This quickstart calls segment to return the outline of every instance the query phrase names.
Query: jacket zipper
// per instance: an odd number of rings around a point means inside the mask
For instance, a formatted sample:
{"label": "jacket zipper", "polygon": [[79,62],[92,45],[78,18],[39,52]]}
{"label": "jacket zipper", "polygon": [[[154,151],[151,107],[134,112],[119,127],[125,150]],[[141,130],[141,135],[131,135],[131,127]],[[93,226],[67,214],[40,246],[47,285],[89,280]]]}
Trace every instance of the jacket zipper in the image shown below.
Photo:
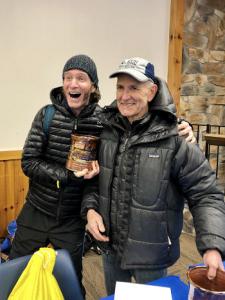
{"label": "jacket zipper", "polygon": [[[122,162],[124,158],[127,146],[127,144],[129,140],[131,135],[131,131],[128,131],[128,133],[125,139],[123,147],[121,150],[121,154],[120,163],[121,161]],[[117,231],[118,241],[118,245],[116,246],[119,246],[120,236],[120,232],[118,233]],[[118,221],[116,217],[116,229],[118,229]],[[121,179],[121,163],[120,164],[120,168],[119,171],[120,177]],[[117,201],[119,202],[118,199],[117,197]],[[124,200],[123,198],[123,202],[124,204]]]}
{"label": "jacket zipper", "polygon": [[59,199],[58,204],[56,218],[57,222],[59,219],[61,206],[62,198],[62,192],[63,192],[61,188],[60,181],[58,180],[57,179],[56,184],[57,188],[59,193],[58,198]]}
{"label": "jacket zipper", "polygon": [[[128,141],[130,137],[130,133],[129,133],[125,140],[123,148],[123,152],[125,152]],[[123,155],[124,157],[124,154]]]}

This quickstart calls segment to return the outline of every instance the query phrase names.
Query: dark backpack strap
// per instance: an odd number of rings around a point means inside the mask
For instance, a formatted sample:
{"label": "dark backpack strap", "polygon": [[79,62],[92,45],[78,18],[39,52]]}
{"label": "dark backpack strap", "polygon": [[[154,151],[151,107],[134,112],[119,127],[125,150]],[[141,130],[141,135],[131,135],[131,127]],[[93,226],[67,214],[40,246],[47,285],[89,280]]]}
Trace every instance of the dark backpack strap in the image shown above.
{"label": "dark backpack strap", "polygon": [[48,135],[49,127],[53,118],[55,112],[55,108],[54,105],[48,105],[46,108],[45,114],[44,117],[43,126],[43,130],[47,139]]}

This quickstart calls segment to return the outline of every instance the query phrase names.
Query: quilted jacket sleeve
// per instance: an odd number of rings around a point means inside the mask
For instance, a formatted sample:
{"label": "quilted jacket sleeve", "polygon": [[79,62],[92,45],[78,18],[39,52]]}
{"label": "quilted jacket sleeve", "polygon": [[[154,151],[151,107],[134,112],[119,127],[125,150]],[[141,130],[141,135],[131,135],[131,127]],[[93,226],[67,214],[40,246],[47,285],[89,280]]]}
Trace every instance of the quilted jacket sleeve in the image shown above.
{"label": "quilted jacket sleeve", "polygon": [[210,166],[208,161],[197,145],[186,143],[183,139],[174,160],[173,176],[187,199],[190,210],[193,216],[194,225],[196,233],[196,243],[199,251],[202,255],[207,249],[218,249],[225,259],[225,210],[224,195],[222,191],[217,185],[215,173]]}
{"label": "quilted jacket sleeve", "polygon": [[45,110],[45,106],[37,113],[34,119],[30,130],[26,139],[25,144],[23,149],[22,162],[22,168],[26,176],[33,180],[40,182],[45,182],[46,180],[59,181],[62,183],[66,182],[68,178],[68,171],[64,166],[57,163],[53,161],[47,160],[45,158],[46,136],[43,129],[43,121]]}
{"label": "quilted jacket sleeve", "polygon": [[98,211],[98,205],[99,195],[98,190],[99,186],[98,184],[99,176],[96,176],[90,180],[87,180],[86,183],[84,191],[82,203],[81,208],[81,216],[84,218],[86,218],[87,212],[89,209],[93,209],[96,211]]}

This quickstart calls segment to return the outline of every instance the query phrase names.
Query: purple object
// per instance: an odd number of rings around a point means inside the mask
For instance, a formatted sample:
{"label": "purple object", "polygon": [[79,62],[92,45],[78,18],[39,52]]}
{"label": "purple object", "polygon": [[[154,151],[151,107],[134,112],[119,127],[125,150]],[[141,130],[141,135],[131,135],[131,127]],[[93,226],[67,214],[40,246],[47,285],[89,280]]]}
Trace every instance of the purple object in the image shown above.
{"label": "purple object", "polygon": [[0,251],[4,251],[10,248],[11,246],[11,240],[14,236],[17,228],[17,225],[15,220],[13,220],[13,221],[9,223],[7,227],[8,235],[3,241],[1,245],[0,243]]}
{"label": "purple object", "polygon": [[14,237],[17,227],[16,221],[15,220],[11,222],[10,222],[7,228],[9,234],[11,238]]}
{"label": "purple object", "polygon": [[10,246],[11,248],[11,243],[9,239],[10,238],[5,238],[5,239],[2,243],[1,245],[0,243],[0,250],[2,251],[7,250]]}

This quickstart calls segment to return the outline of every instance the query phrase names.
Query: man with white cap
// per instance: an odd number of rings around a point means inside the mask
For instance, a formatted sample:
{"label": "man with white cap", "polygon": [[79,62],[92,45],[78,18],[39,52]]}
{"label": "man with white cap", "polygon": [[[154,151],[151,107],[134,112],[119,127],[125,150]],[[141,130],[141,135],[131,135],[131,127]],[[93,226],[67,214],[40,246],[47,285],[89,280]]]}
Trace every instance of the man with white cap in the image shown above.
{"label": "man with white cap", "polygon": [[123,60],[116,72],[111,74],[110,78],[117,77],[116,92],[116,105],[108,108],[108,118],[102,133],[98,159],[100,167],[99,182],[99,192],[90,194],[82,202],[82,213],[87,215],[88,229],[95,239],[101,242],[106,286],[108,294],[113,293],[116,281],[130,281],[133,276],[138,283],[143,283],[157,279],[166,275],[168,267],[175,263],[180,254],[179,243],[179,237],[182,232],[184,199],[187,199],[190,210],[193,216],[196,233],[196,242],[198,250],[203,257],[203,261],[209,268],[207,277],[212,280],[216,275],[217,269],[223,269],[222,258],[225,254],[225,205],[222,191],[216,186],[216,177],[204,155],[196,145],[186,142],[177,132],[177,119],[174,113],[174,107],[171,96],[165,83],[155,76],[153,65],[144,59],[137,57]]}

